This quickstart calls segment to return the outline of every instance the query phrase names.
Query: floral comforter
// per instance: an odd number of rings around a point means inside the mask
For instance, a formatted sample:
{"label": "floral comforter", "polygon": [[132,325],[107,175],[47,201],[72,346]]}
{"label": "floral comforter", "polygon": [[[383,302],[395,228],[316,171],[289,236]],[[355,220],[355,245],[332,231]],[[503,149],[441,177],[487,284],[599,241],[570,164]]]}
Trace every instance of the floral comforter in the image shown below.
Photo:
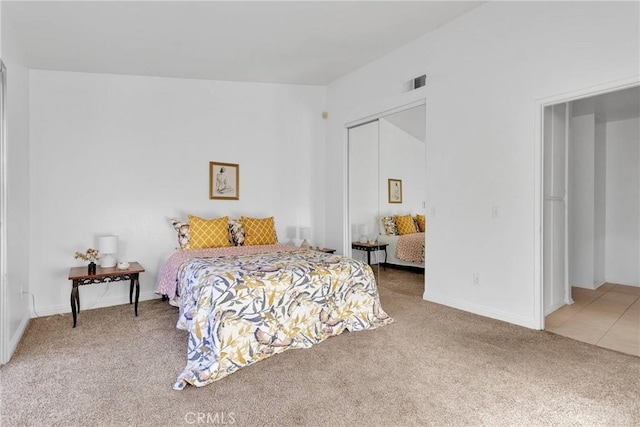
{"label": "floral comforter", "polygon": [[187,366],[179,376],[174,389],[183,389],[187,383],[197,386],[204,386],[265,358],[292,348],[307,348],[345,330],[357,331],[379,327],[393,321],[381,308],[374,275],[370,267],[361,261],[311,250],[301,250],[293,252],[276,252],[253,255],[228,256],[194,259],[183,264],[178,273],[178,288],[180,312],[177,327],[189,331]]}

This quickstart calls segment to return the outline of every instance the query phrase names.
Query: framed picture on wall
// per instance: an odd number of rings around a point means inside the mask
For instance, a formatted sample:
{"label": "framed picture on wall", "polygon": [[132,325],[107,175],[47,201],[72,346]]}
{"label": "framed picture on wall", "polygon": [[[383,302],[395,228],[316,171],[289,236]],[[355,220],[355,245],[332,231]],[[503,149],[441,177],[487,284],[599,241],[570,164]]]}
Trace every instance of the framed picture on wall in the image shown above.
{"label": "framed picture on wall", "polygon": [[235,164],[216,162],[209,162],[210,182],[210,199],[227,200],[239,200],[239,165]]}
{"label": "framed picture on wall", "polygon": [[402,180],[398,179],[388,179],[388,203],[402,203]]}

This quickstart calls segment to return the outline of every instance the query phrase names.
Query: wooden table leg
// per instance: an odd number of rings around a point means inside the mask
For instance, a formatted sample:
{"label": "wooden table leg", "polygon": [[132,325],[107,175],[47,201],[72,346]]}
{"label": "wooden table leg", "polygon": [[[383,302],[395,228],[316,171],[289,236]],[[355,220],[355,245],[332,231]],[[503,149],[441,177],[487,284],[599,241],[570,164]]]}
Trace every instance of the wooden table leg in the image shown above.
{"label": "wooden table leg", "polygon": [[132,277],[130,281],[130,304],[134,303],[133,302],[132,298],[133,294],[134,284],[135,279]]}
{"label": "wooden table leg", "polygon": [[136,275],[135,283],[136,281],[136,286],[135,305],[135,316],[138,316],[138,305],[140,290],[139,280],[137,276]]}
{"label": "wooden table leg", "polygon": [[386,271],[387,257],[387,250],[386,246],[384,248],[385,254],[384,269],[383,267],[384,271]]}
{"label": "wooden table leg", "polygon": [[80,310],[79,303],[79,295],[78,286],[75,282],[72,287],[70,298],[73,320],[73,328],[77,327],[76,326],[77,320],[77,314],[78,314]]}

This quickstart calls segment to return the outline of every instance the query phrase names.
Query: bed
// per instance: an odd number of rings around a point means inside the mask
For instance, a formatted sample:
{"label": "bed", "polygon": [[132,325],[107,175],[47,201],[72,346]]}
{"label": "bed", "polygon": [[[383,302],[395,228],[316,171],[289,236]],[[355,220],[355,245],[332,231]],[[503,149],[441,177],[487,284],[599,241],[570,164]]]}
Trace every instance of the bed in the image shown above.
{"label": "bed", "polygon": [[361,261],[322,252],[285,245],[277,244],[262,246],[232,247],[178,251],[166,259],[158,279],[157,292],[168,295],[171,303],[179,307],[177,327],[188,332],[187,364],[174,385],[174,389],[181,390],[188,384],[203,386],[225,377],[243,367],[292,348],[307,348],[343,331],[358,331],[380,327],[393,321],[381,308],[374,275],[370,267]]}
{"label": "bed", "polygon": [[387,251],[387,264],[407,267],[411,267],[424,269],[425,233],[422,232],[403,235],[393,235],[381,234],[378,238],[378,242],[388,244]]}
{"label": "bed", "polygon": [[379,234],[378,239],[379,243],[387,244],[387,264],[420,269],[424,272],[425,248],[425,241],[426,219],[424,215],[418,214],[414,216],[410,214],[402,215],[383,215],[378,218],[379,226]]}

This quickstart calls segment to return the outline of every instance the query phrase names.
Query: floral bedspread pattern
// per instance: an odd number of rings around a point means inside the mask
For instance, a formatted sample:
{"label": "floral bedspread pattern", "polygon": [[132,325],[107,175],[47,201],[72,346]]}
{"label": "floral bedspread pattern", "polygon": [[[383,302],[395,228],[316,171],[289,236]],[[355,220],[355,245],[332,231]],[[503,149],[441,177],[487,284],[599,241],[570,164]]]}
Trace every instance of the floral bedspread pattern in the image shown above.
{"label": "floral bedspread pattern", "polygon": [[216,248],[194,249],[187,249],[174,252],[161,267],[161,274],[159,278],[156,293],[167,295],[172,305],[178,305],[175,299],[177,292],[177,274],[180,267],[187,261],[193,258],[199,258],[216,257],[224,255],[243,255],[277,251],[279,252],[288,251],[296,251],[301,249],[299,247],[283,244],[277,244],[275,245],[249,246],[236,246]]}
{"label": "floral bedspread pattern", "polygon": [[413,233],[400,236],[397,243],[396,252],[396,258],[406,261],[420,263],[424,263],[425,259],[425,235],[424,231],[419,233]]}
{"label": "floral bedspread pattern", "polygon": [[294,251],[197,259],[184,263],[178,273],[180,312],[177,327],[189,331],[187,364],[173,388],[179,390],[187,384],[202,386],[209,384],[258,361],[291,348],[307,348],[345,330],[356,331],[374,328],[394,322],[381,308],[374,275],[370,267],[361,261],[311,250]]}

